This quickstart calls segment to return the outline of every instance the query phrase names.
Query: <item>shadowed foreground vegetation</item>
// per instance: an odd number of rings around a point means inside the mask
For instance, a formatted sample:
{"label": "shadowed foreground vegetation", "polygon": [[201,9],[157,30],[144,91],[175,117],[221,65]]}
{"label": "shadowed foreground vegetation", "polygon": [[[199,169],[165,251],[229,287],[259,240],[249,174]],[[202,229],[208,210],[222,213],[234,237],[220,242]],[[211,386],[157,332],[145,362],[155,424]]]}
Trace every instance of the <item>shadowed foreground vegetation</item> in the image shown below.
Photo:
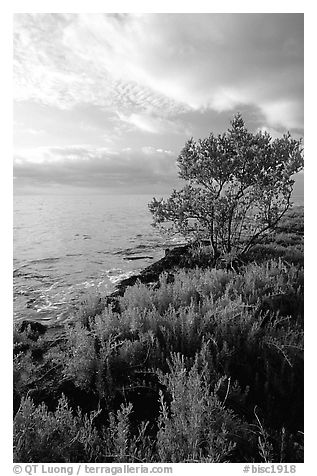
{"label": "shadowed foreground vegetation", "polygon": [[117,297],[116,305],[100,306],[98,299],[84,303],[77,316],[58,334],[33,323],[16,325],[14,337],[14,460],[18,462],[302,462],[303,458],[303,226],[302,209],[296,209],[286,216],[274,234],[250,253],[247,260],[236,270],[227,267],[211,268],[208,264],[208,248],[197,248],[185,256],[183,266],[161,274],[158,282],[146,285],[140,282],[126,288],[124,295]]}

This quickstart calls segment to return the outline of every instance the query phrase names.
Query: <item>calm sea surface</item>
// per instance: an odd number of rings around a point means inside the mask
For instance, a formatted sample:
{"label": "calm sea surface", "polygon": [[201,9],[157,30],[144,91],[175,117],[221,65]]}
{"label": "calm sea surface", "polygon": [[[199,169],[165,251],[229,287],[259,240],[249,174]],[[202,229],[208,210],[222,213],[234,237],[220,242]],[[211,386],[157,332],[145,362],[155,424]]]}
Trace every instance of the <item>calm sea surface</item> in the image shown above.
{"label": "calm sea surface", "polygon": [[[170,245],[151,225],[151,216],[146,205],[153,196],[143,195],[126,195],[118,196],[100,195],[78,196],[34,196],[14,196],[14,319],[32,318],[41,321],[53,321],[71,318],[79,304],[89,296],[97,294],[104,295],[111,292],[119,280],[142,269],[163,256],[165,247]],[[135,260],[128,259],[137,257],[143,258]]]}

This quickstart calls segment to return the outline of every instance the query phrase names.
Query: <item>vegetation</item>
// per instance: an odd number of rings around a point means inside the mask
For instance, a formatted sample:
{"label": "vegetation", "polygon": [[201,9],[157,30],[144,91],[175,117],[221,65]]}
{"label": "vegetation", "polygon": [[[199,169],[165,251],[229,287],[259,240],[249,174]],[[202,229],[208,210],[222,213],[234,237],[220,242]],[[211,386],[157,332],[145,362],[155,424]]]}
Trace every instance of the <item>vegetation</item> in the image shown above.
{"label": "vegetation", "polygon": [[303,462],[303,211],[300,207],[289,213],[294,174],[303,166],[301,141],[293,140],[289,134],[273,141],[268,133],[252,134],[246,130],[242,117],[237,115],[226,133],[196,142],[189,140],[178,159],[180,174],[189,184],[166,201],[154,199],[150,206],[156,225],[170,223],[173,229],[193,239],[185,254],[163,262],[175,267],[163,270],[156,282],[152,282],[153,268],[144,281],[127,280],[124,294],[115,293],[107,299],[87,300],[70,323],[58,332],[35,323],[16,324],[14,335],[14,461],[23,462]]}
{"label": "vegetation", "polygon": [[251,252],[237,271],[220,263],[215,267],[210,267],[206,259],[208,253],[204,246],[196,247],[187,256],[186,267],[162,273],[156,285],[136,284],[127,288],[123,296],[117,298],[116,306],[101,306],[100,301],[88,302],[62,333],[44,332],[32,325],[16,325],[14,337],[14,458],[17,462],[303,462],[303,242],[302,210],[298,209],[283,218],[275,232]]}
{"label": "vegetation", "polygon": [[303,153],[301,140],[292,139],[289,133],[280,138],[273,140],[269,133],[260,131],[254,134],[248,131],[240,114],[231,120],[231,128],[226,132],[217,136],[211,133],[208,138],[195,142],[192,138],[187,142],[178,158],[179,176],[189,183],[181,190],[173,192],[167,200],[153,200],[149,205],[156,226],[164,226],[169,231],[178,232],[195,240],[207,239],[210,243],[211,252],[214,263],[221,257],[225,256],[233,261],[244,257],[249,250],[274,229],[291,205],[291,197],[294,181],[293,176],[303,168]]}

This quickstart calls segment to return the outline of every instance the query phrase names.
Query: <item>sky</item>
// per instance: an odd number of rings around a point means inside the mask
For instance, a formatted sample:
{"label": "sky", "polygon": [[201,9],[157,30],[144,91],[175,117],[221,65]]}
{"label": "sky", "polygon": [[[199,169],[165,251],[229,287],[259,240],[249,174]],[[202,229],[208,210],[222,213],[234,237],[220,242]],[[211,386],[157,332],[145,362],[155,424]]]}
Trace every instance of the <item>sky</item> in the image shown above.
{"label": "sky", "polygon": [[227,129],[234,114],[240,111],[250,131],[268,130],[274,139],[289,130],[295,138],[303,137],[303,87],[304,83],[303,64],[303,14],[287,13],[275,14],[200,14],[196,13],[170,14],[37,14],[21,13],[14,15],[14,188],[16,193],[59,193],[63,191],[166,193],[178,185],[176,159],[186,141],[192,136],[196,139],[208,136],[210,132],[219,133]]}

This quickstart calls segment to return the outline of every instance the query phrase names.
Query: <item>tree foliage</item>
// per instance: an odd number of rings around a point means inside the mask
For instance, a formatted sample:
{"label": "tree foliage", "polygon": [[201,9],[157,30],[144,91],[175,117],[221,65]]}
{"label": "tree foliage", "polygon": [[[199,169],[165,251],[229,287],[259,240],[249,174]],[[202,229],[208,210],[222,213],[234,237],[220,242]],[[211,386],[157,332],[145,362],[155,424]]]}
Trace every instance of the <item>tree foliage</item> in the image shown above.
{"label": "tree foliage", "polygon": [[231,127],[224,133],[216,136],[212,132],[208,138],[197,140],[191,139],[187,141],[177,160],[180,178],[187,181],[187,185],[179,191],[174,190],[167,200],[154,198],[148,206],[153,216],[153,224],[171,232],[177,232],[194,240],[209,239],[214,258],[224,255],[242,256],[264,236],[274,228],[291,205],[291,198],[294,182],[293,176],[303,168],[303,153],[302,140],[293,139],[289,132],[274,140],[269,133],[260,131],[255,133],[248,132],[241,114],[236,114],[231,122]]}

